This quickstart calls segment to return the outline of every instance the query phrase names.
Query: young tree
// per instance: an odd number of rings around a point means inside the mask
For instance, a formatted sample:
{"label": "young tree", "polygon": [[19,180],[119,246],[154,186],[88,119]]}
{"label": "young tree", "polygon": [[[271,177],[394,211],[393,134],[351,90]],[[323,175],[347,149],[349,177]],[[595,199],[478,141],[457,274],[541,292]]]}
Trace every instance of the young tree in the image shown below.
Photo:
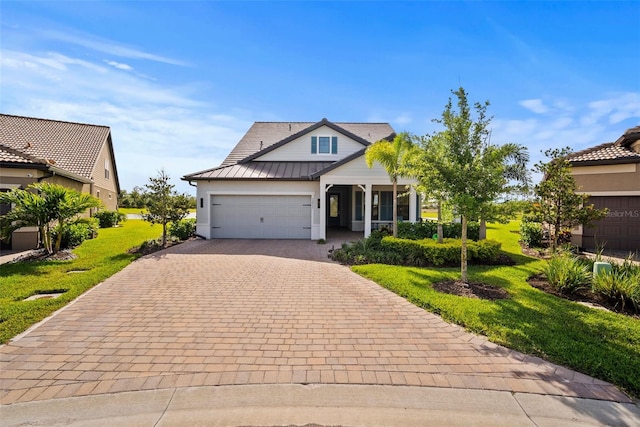
{"label": "young tree", "polygon": [[437,238],[439,243],[443,243],[442,208],[443,203],[446,199],[446,195],[444,186],[440,179],[440,175],[436,169],[430,167],[429,165],[436,161],[444,155],[444,139],[435,135],[432,137],[419,137],[417,143],[406,158],[403,164],[403,168],[406,175],[415,175],[415,171],[421,171],[418,175],[418,183],[416,190],[428,198],[436,201],[437,205]]}
{"label": "young tree", "polygon": [[412,147],[412,143],[411,139],[407,133],[400,133],[394,137],[393,141],[389,141],[384,139],[377,142],[368,147],[365,153],[365,160],[370,169],[376,161],[380,163],[385,169],[393,185],[393,236],[397,238],[397,182],[399,177],[403,176],[402,169],[403,158],[408,154]]}
{"label": "young tree", "polygon": [[[9,192],[0,194],[0,203],[9,203],[13,205],[13,209],[5,215],[0,218],[0,235],[3,240],[9,240],[13,231],[26,226],[34,226],[38,228],[43,245],[49,254],[60,251],[63,233],[71,224],[78,220],[78,216],[89,209],[102,206],[102,202],[97,198],[89,194],[80,192],[55,184],[45,182],[30,185],[26,190],[20,189],[15,189]],[[54,230],[58,234],[54,245],[51,237]]]}
{"label": "young tree", "polygon": [[548,163],[540,162],[535,165],[534,169],[543,174],[543,179],[535,188],[535,201],[532,212],[541,223],[549,225],[552,233],[552,251],[556,249],[560,231],[564,228],[570,228],[582,224],[587,225],[606,216],[607,209],[596,210],[593,204],[588,204],[589,194],[577,194],[577,184],[571,173],[571,164],[566,158],[571,152],[571,148],[567,147],[562,149],[547,149],[544,154],[551,159]]}
{"label": "young tree", "polygon": [[156,177],[149,177],[149,183],[145,185],[144,196],[146,203],[147,213],[142,214],[143,219],[154,224],[161,224],[163,229],[162,236],[162,245],[166,247],[167,239],[167,223],[179,221],[183,219],[188,215],[190,202],[188,194],[181,194],[174,190],[174,185],[169,182],[170,178],[162,168]]}
{"label": "young tree", "polygon": [[472,114],[467,95],[463,87],[451,92],[457,97],[457,110],[450,98],[440,119],[433,120],[443,125],[445,129],[425,139],[422,149],[425,150],[425,162],[414,172],[419,181],[428,183],[428,187],[440,186],[442,195],[452,204],[462,221],[461,280],[467,283],[467,223],[470,218],[475,219],[480,218],[484,207],[496,200],[498,196],[508,190],[510,177],[516,166],[512,166],[514,151],[526,154],[526,148],[514,145],[498,146],[490,144],[488,127],[492,118],[486,116],[488,102],[474,104],[475,120]]}

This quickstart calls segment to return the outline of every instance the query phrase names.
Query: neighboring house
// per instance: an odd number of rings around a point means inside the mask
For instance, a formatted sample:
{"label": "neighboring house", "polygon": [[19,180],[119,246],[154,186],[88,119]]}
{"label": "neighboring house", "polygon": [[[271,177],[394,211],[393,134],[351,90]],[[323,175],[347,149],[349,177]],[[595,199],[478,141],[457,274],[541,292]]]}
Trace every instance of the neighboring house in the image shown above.
{"label": "neighboring house", "polygon": [[[394,131],[388,123],[335,123],[324,119],[319,122],[255,122],[219,167],[186,175],[182,179],[197,184],[197,234],[207,238],[326,239],[327,228],[340,228],[362,232],[364,237],[379,226],[392,224],[392,187],[390,179],[384,168],[377,163],[371,168],[367,167],[363,154],[367,147],[378,140],[394,138]],[[398,216],[400,220],[415,222],[419,215],[419,199],[414,189],[404,190],[413,180],[399,178],[399,196]]]}
{"label": "neighboring house", "polygon": [[[117,210],[117,197],[120,190],[110,130],[107,126],[85,124],[0,114],[0,191],[8,191],[15,188],[27,188],[31,183],[48,182],[59,184],[82,192],[89,193],[101,199],[106,209]],[[10,243],[3,242],[3,248],[18,250],[36,248],[38,241],[37,229],[33,228],[24,228],[14,232]],[[9,206],[1,206],[0,214],[5,213]]]}
{"label": "neighboring house", "polygon": [[573,243],[581,247],[592,250],[604,246],[605,250],[622,251],[640,251],[640,125],[626,131],[616,142],[604,144],[574,153],[568,158],[572,166],[572,173],[579,187],[579,191],[590,195],[590,201],[597,209],[608,208],[609,212],[605,218],[594,223],[592,227],[581,227],[573,231]]}

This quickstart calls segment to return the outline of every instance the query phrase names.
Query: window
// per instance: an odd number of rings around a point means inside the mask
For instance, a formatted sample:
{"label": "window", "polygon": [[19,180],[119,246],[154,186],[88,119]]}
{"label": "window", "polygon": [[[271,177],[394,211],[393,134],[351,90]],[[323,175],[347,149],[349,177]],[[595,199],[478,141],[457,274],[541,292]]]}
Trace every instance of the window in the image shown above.
{"label": "window", "polygon": [[355,220],[358,221],[362,221],[363,219],[363,194],[360,190],[355,193]]}
{"label": "window", "polygon": [[[374,191],[372,194],[372,221],[393,221],[393,191]],[[398,220],[408,220],[409,216],[408,214],[409,210],[409,200],[408,195],[398,195],[398,205],[397,209],[398,215]]]}
{"label": "window", "polygon": [[105,160],[104,165],[104,173],[105,179],[109,180],[109,165],[108,160]]}
{"label": "window", "polygon": [[330,136],[311,136],[311,154],[338,154],[338,137],[336,136],[328,137]]}

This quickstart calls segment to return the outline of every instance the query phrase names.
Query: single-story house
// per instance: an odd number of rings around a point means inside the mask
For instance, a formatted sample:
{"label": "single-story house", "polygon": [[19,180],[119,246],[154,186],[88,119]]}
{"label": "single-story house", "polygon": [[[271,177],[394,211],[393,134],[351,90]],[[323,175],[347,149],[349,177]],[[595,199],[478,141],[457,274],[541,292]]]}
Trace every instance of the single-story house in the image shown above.
{"label": "single-story house", "polygon": [[593,250],[603,246],[606,250],[617,251],[640,251],[640,125],[626,131],[617,141],[600,145],[574,153],[568,157],[572,167],[572,173],[578,185],[579,191],[590,195],[590,201],[597,209],[608,208],[608,213],[606,217],[596,222],[590,227],[579,227],[573,231],[572,242],[582,248]]}
{"label": "single-story house", "polygon": [[[219,167],[185,175],[181,178],[197,186],[197,234],[207,238],[300,239],[326,239],[327,229],[340,228],[360,232],[365,236],[378,227],[392,224],[392,187],[390,179],[384,168],[377,163],[371,168],[367,167],[364,156],[367,147],[378,140],[394,138],[395,132],[388,123],[338,123],[323,119],[318,122],[255,122]],[[410,185],[415,181],[408,179],[398,179],[398,220],[415,222],[420,216],[419,197]]]}
{"label": "single-story house", "polygon": [[[102,200],[106,210],[116,210],[118,206],[117,198],[120,190],[110,128],[105,126],[60,121],[3,114],[0,114],[0,191],[8,191],[15,188],[27,188],[30,184],[44,181],[59,184],[78,191],[92,194]],[[24,250],[38,247],[38,234],[36,228],[26,227],[14,232],[11,241],[2,243],[2,249]],[[0,206],[0,215],[8,211],[11,206]]]}

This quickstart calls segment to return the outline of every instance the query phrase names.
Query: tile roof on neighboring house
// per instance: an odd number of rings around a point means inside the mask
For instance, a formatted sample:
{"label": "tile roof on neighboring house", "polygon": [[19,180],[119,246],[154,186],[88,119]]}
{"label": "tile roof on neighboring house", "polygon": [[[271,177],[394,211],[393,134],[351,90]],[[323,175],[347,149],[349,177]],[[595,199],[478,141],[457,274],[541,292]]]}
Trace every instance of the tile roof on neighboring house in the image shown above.
{"label": "tile roof on neighboring house", "polygon": [[[110,143],[110,128],[106,126],[85,124],[52,120],[0,114],[0,145],[14,151],[13,155],[22,155],[22,160],[18,159],[13,161],[23,162],[27,159],[41,159],[57,168],[88,179],[92,179],[91,175],[101,149],[104,143]],[[6,154],[2,158],[2,160],[10,161]]]}
{"label": "tile roof on neighboring house", "polygon": [[629,163],[635,163],[640,162],[640,126],[628,129],[616,142],[606,143],[570,154],[567,158],[573,166],[603,165],[606,164]]}
{"label": "tile roof on neighboring house", "polygon": [[362,155],[367,146],[379,140],[391,137],[396,133],[388,123],[357,123],[331,122],[326,119],[316,122],[255,122],[219,167],[187,175],[182,179],[191,180],[222,179],[276,179],[299,180],[316,178],[325,170],[330,170],[344,161],[317,162],[301,161],[276,162],[272,161],[262,162],[253,162],[252,160],[307,133],[323,126],[327,126],[362,144],[364,149],[357,155]]}

